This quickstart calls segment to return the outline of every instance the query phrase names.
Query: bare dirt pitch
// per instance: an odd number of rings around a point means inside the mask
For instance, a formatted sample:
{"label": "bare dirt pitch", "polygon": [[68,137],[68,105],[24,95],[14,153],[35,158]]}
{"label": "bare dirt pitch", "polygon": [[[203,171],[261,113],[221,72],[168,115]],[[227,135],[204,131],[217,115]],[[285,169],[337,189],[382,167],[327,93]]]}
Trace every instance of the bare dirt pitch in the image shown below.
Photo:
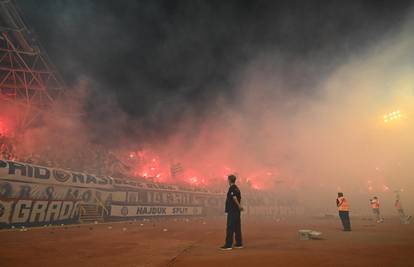
{"label": "bare dirt pitch", "polygon": [[[389,219],[384,224],[376,225],[369,221],[353,220],[353,232],[341,232],[338,219],[292,219],[279,221],[271,220],[244,220],[242,225],[245,243],[245,249],[226,251],[219,251],[218,246],[223,245],[225,218],[214,219],[167,220],[90,225],[40,228],[27,231],[0,231],[0,266],[58,266],[62,267],[85,266],[228,266],[310,266],[314,267],[319,266],[414,266],[414,225],[400,225],[396,219]],[[313,229],[323,232],[323,240],[300,241],[298,237],[298,229]]]}

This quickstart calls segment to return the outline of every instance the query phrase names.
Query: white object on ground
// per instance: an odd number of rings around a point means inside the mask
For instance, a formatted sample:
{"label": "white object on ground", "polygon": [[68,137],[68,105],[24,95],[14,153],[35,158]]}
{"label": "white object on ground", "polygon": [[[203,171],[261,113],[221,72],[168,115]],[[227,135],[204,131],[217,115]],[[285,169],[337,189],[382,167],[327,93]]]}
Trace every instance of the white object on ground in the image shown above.
{"label": "white object on ground", "polygon": [[299,233],[299,239],[302,240],[309,240],[310,238],[310,233],[313,231],[311,230],[306,229],[302,229],[298,231]]}
{"label": "white object on ground", "polygon": [[315,231],[312,230],[309,234],[310,239],[320,239],[320,237],[322,234],[321,232]]}
{"label": "white object on ground", "polygon": [[316,239],[320,239],[320,236],[323,234],[320,232],[308,229],[302,229],[300,230],[299,231],[299,239],[302,240]]}

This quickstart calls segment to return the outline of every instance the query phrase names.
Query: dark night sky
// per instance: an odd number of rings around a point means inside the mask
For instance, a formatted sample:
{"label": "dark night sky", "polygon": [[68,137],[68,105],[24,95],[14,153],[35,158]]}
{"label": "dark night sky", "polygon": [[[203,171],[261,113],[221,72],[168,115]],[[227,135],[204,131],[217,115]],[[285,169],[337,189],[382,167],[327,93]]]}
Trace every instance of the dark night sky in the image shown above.
{"label": "dark night sky", "polygon": [[[110,96],[130,118],[142,121],[152,129],[163,129],[166,121],[176,120],[188,110],[201,114],[220,96],[230,101],[236,93],[235,76],[243,67],[257,56],[277,51],[285,65],[286,83],[290,82],[294,75],[301,75],[311,82],[314,77],[320,77],[321,73],[327,73],[343,59],[362,51],[394,30],[403,21],[410,7],[410,2],[396,1],[226,1],[221,0],[203,1],[192,0],[184,1],[165,0],[131,1],[42,0],[16,0],[26,21],[37,34],[51,58],[69,84],[75,84],[81,77],[87,77],[93,81],[96,95]],[[317,67],[300,74],[290,67],[292,61],[306,64],[317,61]],[[289,90],[305,91],[311,88],[299,83]],[[101,111],[91,105],[92,113]]]}

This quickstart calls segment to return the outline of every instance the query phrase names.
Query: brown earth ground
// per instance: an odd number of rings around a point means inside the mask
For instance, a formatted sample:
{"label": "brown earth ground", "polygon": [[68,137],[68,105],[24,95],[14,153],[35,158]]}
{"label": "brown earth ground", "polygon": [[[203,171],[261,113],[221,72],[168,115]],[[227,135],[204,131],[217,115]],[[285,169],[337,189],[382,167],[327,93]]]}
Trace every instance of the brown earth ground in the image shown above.
{"label": "brown earth ground", "polygon": [[[221,251],[217,248],[223,244],[225,217],[213,219],[175,219],[73,226],[33,228],[28,231],[10,230],[0,230],[0,266],[57,266],[61,267],[90,266],[193,266],[201,267],[206,266],[254,266],[337,266],[414,266],[414,224],[401,226],[396,218],[390,218],[383,224],[377,225],[370,221],[359,219],[353,219],[353,232],[341,232],[338,218],[324,219],[286,219],[282,220],[248,219],[243,220],[243,229],[245,248],[231,251]],[[298,237],[298,229],[313,229],[323,233],[321,240],[300,241]]]}

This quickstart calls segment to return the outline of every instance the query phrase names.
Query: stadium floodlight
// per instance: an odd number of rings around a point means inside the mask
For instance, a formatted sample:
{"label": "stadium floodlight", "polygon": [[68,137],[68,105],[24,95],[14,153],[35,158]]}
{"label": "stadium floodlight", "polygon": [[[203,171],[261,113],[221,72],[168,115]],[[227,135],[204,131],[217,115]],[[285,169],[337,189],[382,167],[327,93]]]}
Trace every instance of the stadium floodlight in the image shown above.
{"label": "stadium floodlight", "polygon": [[388,123],[392,121],[397,120],[401,118],[401,111],[399,110],[395,110],[397,111],[393,111],[387,114],[386,114],[383,116],[385,124],[386,123]]}

